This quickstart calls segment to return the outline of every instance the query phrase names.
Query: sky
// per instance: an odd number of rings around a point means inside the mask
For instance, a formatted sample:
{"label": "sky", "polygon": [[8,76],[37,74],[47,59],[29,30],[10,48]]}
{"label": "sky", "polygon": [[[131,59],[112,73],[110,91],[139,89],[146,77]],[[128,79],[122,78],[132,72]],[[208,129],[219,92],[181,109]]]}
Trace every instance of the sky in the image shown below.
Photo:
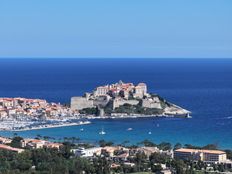
{"label": "sky", "polygon": [[0,58],[72,58],[232,58],[232,0],[0,0]]}

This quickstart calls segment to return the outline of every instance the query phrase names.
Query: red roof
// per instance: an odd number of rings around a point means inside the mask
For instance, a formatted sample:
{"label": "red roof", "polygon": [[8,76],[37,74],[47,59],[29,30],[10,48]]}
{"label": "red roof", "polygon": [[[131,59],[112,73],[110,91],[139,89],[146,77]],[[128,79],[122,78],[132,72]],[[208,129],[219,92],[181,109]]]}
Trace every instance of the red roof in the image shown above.
{"label": "red roof", "polygon": [[14,148],[6,145],[0,144],[0,149],[3,149],[17,152],[23,151],[23,149]]}

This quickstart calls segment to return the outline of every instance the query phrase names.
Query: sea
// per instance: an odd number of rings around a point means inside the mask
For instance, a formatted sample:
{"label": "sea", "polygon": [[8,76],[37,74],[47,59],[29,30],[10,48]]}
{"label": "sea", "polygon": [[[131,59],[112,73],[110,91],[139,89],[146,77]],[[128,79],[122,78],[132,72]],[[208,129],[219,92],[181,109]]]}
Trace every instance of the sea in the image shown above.
{"label": "sea", "polygon": [[[0,59],[0,97],[14,97],[37,98],[45,99],[50,102],[70,103],[70,98],[74,96],[80,96],[87,92],[91,92],[96,86],[114,83],[120,81],[137,83],[142,82],[147,83],[149,92],[158,94],[167,100],[184,108],[192,112],[190,119],[178,118],[152,118],[118,119],[92,120],[92,124],[81,126],[75,126],[17,132],[18,135],[25,137],[35,137],[39,134],[43,136],[49,136],[58,139],[65,137],[79,137],[81,141],[92,142],[96,142],[102,139],[113,142],[117,144],[127,141],[131,144],[135,144],[146,139],[156,143],[165,142],[188,144],[202,146],[208,144],[215,144],[222,148],[232,148],[232,59],[226,59],[222,58],[214,59],[160,59],[126,58],[100,58],[96,59],[84,58],[80,59],[60,58],[47,59],[43,58],[25,59],[21,58],[9,59]],[[13,136],[14,132],[7,132],[1,131],[0,136]],[[101,128],[105,130],[106,135],[100,135]],[[133,128],[128,132],[127,128]]]}

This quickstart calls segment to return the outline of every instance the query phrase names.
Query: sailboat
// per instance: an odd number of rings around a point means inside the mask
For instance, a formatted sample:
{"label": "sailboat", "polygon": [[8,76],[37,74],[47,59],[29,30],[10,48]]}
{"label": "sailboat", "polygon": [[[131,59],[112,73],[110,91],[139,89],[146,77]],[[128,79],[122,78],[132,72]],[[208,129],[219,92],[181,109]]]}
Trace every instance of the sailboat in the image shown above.
{"label": "sailboat", "polygon": [[102,129],[99,133],[101,135],[107,134],[106,133],[103,128]]}

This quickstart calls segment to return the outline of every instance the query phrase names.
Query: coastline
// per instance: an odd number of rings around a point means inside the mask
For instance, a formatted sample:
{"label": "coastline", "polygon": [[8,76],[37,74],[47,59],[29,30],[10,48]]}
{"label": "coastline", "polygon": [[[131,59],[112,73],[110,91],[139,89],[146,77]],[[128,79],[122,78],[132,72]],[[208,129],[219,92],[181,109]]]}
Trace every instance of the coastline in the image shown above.
{"label": "coastline", "polygon": [[80,121],[82,122],[74,123],[76,122],[69,123],[65,123],[53,125],[45,125],[35,126],[30,128],[26,127],[21,129],[10,130],[12,129],[6,130],[7,129],[3,130],[0,131],[4,131],[17,132],[26,131],[35,130],[46,129],[57,128],[62,127],[77,126],[91,124],[91,122],[89,121]]}
{"label": "coastline", "polygon": [[84,116],[88,119],[116,119],[133,118],[151,118],[155,117],[160,118],[192,118],[192,117],[191,115],[190,117],[191,111],[184,109],[176,105],[173,105],[178,109],[175,113],[173,112],[169,112],[169,113],[149,115],[141,114],[135,114],[117,113],[112,114],[114,115],[110,115],[98,116],[92,115]]}
{"label": "coastline", "polygon": [[183,114],[185,115],[129,115],[113,116],[104,116],[98,117],[100,116],[87,116],[87,119],[99,119],[97,120],[104,119],[123,119],[130,118],[134,119],[139,118],[192,118],[191,116],[187,115]]}
{"label": "coastline", "polygon": [[76,126],[82,125],[91,124],[91,122],[87,120],[92,120],[97,119],[95,120],[113,119],[111,120],[118,119],[125,119],[129,118],[133,119],[140,118],[192,118],[192,117],[188,115],[192,112],[188,111],[184,114],[177,114],[167,115],[163,114],[159,115],[152,115],[134,114],[132,115],[120,114],[113,116],[98,116],[92,115],[84,116],[87,121],[71,122],[62,123],[62,122],[54,124],[47,124],[43,125],[43,124],[35,126],[32,126],[28,125],[23,128],[18,128],[14,129],[8,128],[9,129],[3,128],[5,129],[1,128],[0,131],[6,131],[17,132],[35,130],[47,129],[63,127]]}

